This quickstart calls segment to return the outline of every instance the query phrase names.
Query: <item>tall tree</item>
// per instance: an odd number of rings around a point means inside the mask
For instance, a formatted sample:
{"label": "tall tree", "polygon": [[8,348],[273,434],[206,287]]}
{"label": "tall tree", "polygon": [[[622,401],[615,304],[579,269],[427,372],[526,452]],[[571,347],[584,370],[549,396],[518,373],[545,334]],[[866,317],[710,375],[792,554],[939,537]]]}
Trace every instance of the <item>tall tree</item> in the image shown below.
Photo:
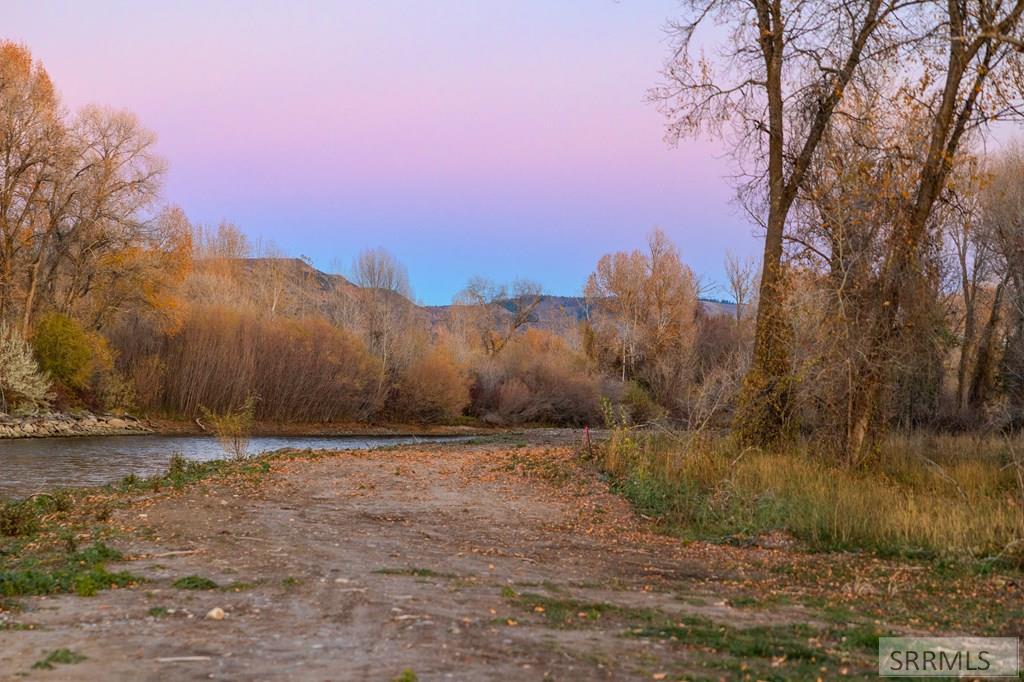
{"label": "tall tree", "polygon": [[[785,288],[783,265],[784,233],[788,217],[816,151],[847,88],[866,64],[895,57],[908,39],[899,32],[912,17],[894,16],[921,3],[913,0],[686,0],[687,17],[672,24],[674,43],[664,73],[666,82],[651,95],[668,119],[667,139],[672,143],[703,130],[721,136],[731,124],[733,152],[747,169],[747,183],[739,189],[753,217],[765,229],[765,236],[753,361],[746,377],[735,424],[743,441],[761,445],[773,444],[783,435],[790,408],[790,334],[784,314]],[[698,28],[711,21],[731,27],[717,59],[694,58]]]}

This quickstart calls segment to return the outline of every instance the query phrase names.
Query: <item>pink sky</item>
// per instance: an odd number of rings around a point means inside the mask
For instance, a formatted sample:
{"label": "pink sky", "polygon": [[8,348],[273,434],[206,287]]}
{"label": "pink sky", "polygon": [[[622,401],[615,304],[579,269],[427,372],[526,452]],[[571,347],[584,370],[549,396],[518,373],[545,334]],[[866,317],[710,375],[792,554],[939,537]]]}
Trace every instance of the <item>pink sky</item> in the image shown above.
{"label": "pink sky", "polygon": [[98,103],[132,110],[159,135],[159,151],[171,162],[165,195],[198,222],[234,221],[256,238],[272,239],[292,255],[308,255],[322,268],[337,260],[348,263],[361,248],[384,246],[408,264],[416,294],[428,303],[443,303],[475,273],[506,281],[519,276],[539,280],[550,293],[576,294],[602,252],[638,247],[651,227],[663,227],[678,244],[686,261],[709,280],[719,280],[725,248],[751,255],[759,250],[751,228],[733,206],[719,145],[704,140],[669,150],[662,141],[662,119],[643,97],[655,82],[666,48],[662,25],[677,9],[676,1],[526,0],[519,3],[445,0],[423,3],[376,0],[372,2],[198,2],[14,2],[6,6],[3,37],[25,42],[46,65],[70,107]]}

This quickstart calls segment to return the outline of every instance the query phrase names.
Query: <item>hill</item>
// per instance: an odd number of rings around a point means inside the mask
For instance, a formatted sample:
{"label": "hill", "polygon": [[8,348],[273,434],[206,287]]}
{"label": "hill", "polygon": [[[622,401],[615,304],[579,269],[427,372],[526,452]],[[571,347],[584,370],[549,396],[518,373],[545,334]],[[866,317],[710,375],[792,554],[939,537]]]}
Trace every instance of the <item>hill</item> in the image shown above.
{"label": "hill", "polygon": [[[300,258],[248,258],[230,262],[232,276],[238,280],[237,291],[251,303],[272,309],[282,314],[300,316],[317,313],[339,323],[354,314],[367,295],[390,296],[395,306],[409,306],[415,315],[425,317],[433,327],[448,320],[451,305],[422,306],[394,292],[375,291],[361,287],[341,275],[323,272]],[[530,326],[556,331],[568,325],[573,325],[589,317],[589,306],[583,296],[543,295],[531,318]],[[208,261],[196,261],[192,296],[218,295],[216,279],[223,275],[223,263]],[[708,316],[732,316],[735,312],[735,304],[723,301],[701,299],[701,311]],[[521,301],[509,299],[500,303],[510,314]]]}

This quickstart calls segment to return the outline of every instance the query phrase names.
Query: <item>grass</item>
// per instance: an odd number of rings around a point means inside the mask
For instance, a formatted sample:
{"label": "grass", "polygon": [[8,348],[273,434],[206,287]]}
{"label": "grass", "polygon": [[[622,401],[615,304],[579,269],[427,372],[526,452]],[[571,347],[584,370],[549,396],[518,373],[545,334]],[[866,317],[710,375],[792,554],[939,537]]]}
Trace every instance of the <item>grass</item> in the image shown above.
{"label": "grass", "polygon": [[219,585],[211,579],[202,576],[194,575],[190,575],[178,579],[173,582],[172,586],[179,589],[194,590],[209,590],[218,589]]}
{"label": "grass", "polygon": [[86,660],[86,656],[77,653],[67,648],[61,648],[51,652],[44,658],[36,662],[32,666],[33,669],[38,669],[51,670],[55,668],[54,664],[76,664]]}
{"label": "grass", "polygon": [[[122,556],[106,543],[119,534],[110,522],[115,509],[128,505],[136,494],[180,489],[215,476],[241,475],[246,481],[257,481],[271,470],[270,461],[277,457],[287,457],[287,452],[262,457],[256,461],[228,461],[192,462],[177,454],[172,457],[166,473],[148,478],[127,475],[119,483],[97,488],[58,489],[19,500],[0,500],[0,607],[4,598],[67,593],[91,596],[102,590],[133,585],[142,579],[127,572],[110,572],[104,566],[109,562],[122,560]],[[231,588],[245,589],[246,585],[240,584]],[[86,544],[86,549],[80,549],[78,544]]]}
{"label": "grass", "polygon": [[542,615],[549,626],[561,628],[570,628],[593,624],[607,616],[615,616],[632,621],[653,622],[656,618],[656,612],[646,609],[629,609],[602,602],[584,602],[569,598],[548,596],[532,593],[518,593],[507,587],[502,590],[502,596],[513,605],[536,614]]}
{"label": "grass", "polygon": [[375,570],[374,573],[386,575],[396,575],[417,577],[426,578],[434,577],[441,578],[457,578],[457,574],[438,572],[431,569],[425,568],[407,567],[409,568],[384,568]]}
{"label": "grass", "polygon": [[103,565],[109,561],[122,560],[120,553],[98,541],[84,550],[45,559],[30,557],[0,570],[0,595],[8,597],[43,595],[58,593],[74,593],[80,596],[92,596],[104,589],[127,586],[142,581],[138,577],[126,572],[110,573]]}
{"label": "grass", "polygon": [[543,619],[547,626],[560,629],[619,628],[626,637],[660,641],[687,649],[703,660],[703,667],[752,674],[751,679],[813,679],[821,675],[822,668],[837,671],[852,664],[859,670],[869,670],[881,631],[865,625],[818,628],[798,623],[741,627],[716,622],[700,616],[665,613],[657,609],[625,607],[603,602],[593,602],[528,593],[519,593],[507,587],[502,590],[502,595],[510,605]]}
{"label": "grass", "polygon": [[728,438],[670,437],[616,428],[601,452],[601,466],[611,477],[614,487],[646,515],[659,518],[672,532],[694,539],[740,542],[774,531],[784,531],[812,550],[865,550],[884,556],[897,556],[1018,567],[1024,566],[1024,494],[1019,485],[1013,449],[1005,440],[947,436],[893,436],[880,446],[876,459],[864,470],[843,468],[819,457],[808,444],[798,444],[785,454],[738,450]]}

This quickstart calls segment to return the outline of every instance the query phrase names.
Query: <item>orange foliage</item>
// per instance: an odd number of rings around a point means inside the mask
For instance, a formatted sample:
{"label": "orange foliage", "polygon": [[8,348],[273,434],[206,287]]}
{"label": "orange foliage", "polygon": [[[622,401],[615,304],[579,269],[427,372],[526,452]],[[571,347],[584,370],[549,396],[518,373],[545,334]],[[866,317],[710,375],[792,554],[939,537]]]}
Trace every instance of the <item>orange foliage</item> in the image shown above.
{"label": "orange foliage", "polygon": [[391,403],[391,409],[397,418],[422,422],[448,422],[460,416],[469,403],[469,382],[463,369],[456,363],[447,349],[440,346],[435,346],[413,359],[400,375]]}

